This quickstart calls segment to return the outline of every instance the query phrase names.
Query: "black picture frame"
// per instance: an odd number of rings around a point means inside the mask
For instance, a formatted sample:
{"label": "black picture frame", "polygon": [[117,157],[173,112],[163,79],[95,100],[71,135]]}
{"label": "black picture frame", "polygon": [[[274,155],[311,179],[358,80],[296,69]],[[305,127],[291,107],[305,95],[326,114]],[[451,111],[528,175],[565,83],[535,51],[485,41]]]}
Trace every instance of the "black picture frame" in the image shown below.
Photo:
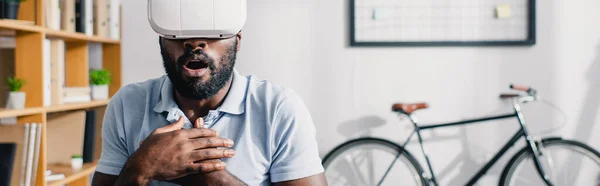
{"label": "black picture frame", "polygon": [[421,47],[454,46],[464,47],[475,46],[532,46],[536,44],[536,0],[528,0],[528,36],[525,40],[517,41],[432,41],[421,41],[409,42],[401,41],[403,42],[393,41],[356,41],[355,38],[355,0],[349,0],[349,27],[350,35],[349,33],[350,45],[352,47]]}

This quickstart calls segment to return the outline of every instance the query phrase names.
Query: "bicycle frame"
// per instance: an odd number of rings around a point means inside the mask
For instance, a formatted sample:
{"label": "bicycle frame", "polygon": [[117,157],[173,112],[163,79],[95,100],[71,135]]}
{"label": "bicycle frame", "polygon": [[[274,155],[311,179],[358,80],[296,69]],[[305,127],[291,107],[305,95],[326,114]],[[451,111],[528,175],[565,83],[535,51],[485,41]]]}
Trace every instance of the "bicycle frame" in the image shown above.
{"label": "bicycle frame", "polygon": [[[517,118],[520,126],[520,128],[500,150],[472,177],[466,185],[473,185],[509,150],[521,137],[525,138],[529,148],[532,152],[536,168],[539,174],[548,186],[552,186],[553,185],[546,174],[541,167],[539,159],[539,153],[537,145],[538,144],[533,137],[529,135],[527,128],[525,126],[525,120],[522,113],[520,104],[527,102],[534,101],[536,98],[532,96],[525,96],[517,98],[513,104],[514,113],[502,115],[478,118],[456,122],[429,125],[417,126],[418,120],[413,116],[408,114],[408,117],[416,129],[410,134],[402,146],[405,147],[415,133],[417,134],[417,138],[429,170],[430,175],[423,175],[429,182],[433,182],[434,185],[439,185],[436,178],[428,155],[423,145],[421,134],[421,130],[425,130],[439,128],[478,123],[493,120],[497,120],[511,118]],[[378,185],[382,183],[400,155],[402,154],[400,152],[388,168]]]}

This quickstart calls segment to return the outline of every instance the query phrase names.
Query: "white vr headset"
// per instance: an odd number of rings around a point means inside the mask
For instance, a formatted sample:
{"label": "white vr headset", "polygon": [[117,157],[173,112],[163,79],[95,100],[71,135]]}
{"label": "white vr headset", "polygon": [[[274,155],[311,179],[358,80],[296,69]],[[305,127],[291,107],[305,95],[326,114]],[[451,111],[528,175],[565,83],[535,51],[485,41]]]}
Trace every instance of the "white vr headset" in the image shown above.
{"label": "white vr headset", "polygon": [[246,19],[246,0],[148,0],[148,18],[151,26],[154,31],[161,36],[170,39],[205,38],[228,38],[234,36],[241,30],[245,23]]}

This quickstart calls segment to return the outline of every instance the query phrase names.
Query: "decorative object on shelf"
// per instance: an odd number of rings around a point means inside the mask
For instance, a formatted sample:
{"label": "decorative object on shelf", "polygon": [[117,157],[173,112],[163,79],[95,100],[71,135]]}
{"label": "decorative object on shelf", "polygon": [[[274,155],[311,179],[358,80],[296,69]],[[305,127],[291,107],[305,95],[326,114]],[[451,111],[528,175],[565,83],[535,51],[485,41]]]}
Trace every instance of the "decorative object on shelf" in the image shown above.
{"label": "decorative object on shelf", "polygon": [[90,78],[92,86],[91,85],[92,93],[92,99],[95,100],[103,100],[108,99],[109,89],[109,85],[111,81],[111,74],[108,70],[104,69],[92,69],[90,73]]}
{"label": "decorative object on shelf", "polygon": [[73,170],[80,170],[82,168],[83,164],[83,157],[80,155],[73,155],[71,158],[71,166]]}
{"label": "decorative object on shelf", "polygon": [[15,21],[18,17],[19,8],[22,1],[23,2],[27,0],[3,0],[3,5],[2,3],[3,9],[2,8],[3,13],[2,18],[9,19],[15,19]]}
{"label": "decorative object on shelf", "polygon": [[26,97],[26,96],[25,92],[20,91],[23,86],[24,86],[26,82],[25,80],[14,77],[9,77],[7,83],[7,85],[10,91],[7,103],[6,108],[11,109],[23,109],[25,105]]}

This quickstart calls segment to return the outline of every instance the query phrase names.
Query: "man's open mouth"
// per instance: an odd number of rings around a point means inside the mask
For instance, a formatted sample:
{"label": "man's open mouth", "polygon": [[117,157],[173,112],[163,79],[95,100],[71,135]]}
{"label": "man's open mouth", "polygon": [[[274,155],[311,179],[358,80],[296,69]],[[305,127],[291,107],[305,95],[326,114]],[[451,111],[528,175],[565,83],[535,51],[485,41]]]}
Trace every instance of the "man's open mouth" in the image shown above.
{"label": "man's open mouth", "polygon": [[186,68],[193,70],[197,70],[205,68],[207,68],[209,64],[205,61],[201,60],[190,60],[192,61],[188,61],[184,66]]}

